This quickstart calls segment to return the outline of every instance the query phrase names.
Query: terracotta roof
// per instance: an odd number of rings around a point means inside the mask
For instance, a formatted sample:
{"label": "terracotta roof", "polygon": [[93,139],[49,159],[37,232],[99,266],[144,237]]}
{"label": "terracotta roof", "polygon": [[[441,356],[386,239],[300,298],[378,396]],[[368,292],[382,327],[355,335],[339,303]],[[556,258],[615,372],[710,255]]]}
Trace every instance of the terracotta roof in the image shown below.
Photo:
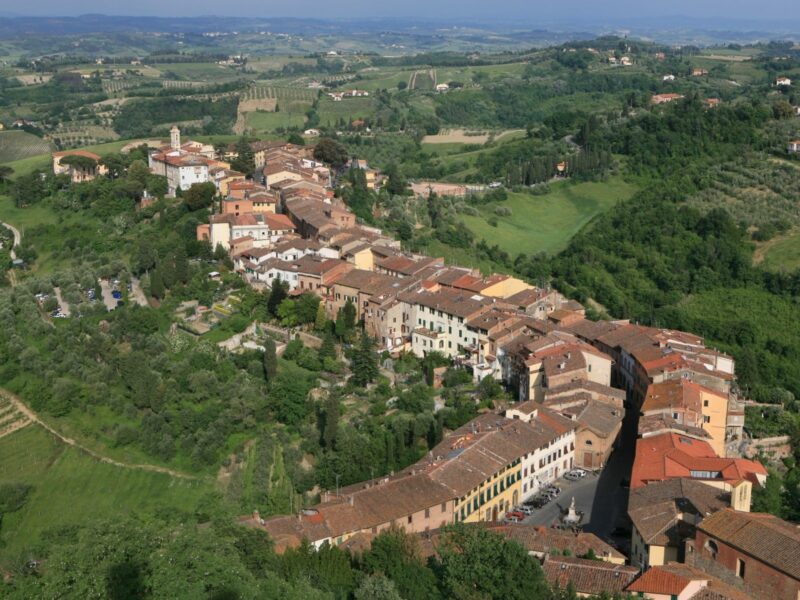
{"label": "terracotta roof", "polygon": [[665,545],[682,543],[684,537],[690,537],[694,534],[690,528],[682,530],[683,514],[690,514],[702,519],[730,505],[730,493],[696,480],[680,478],[661,482],[655,482],[630,491],[628,503],[628,514],[639,533],[647,544]]}
{"label": "terracotta roof", "polygon": [[550,586],[565,589],[571,584],[579,594],[619,593],[623,591],[639,573],[638,567],[619,565],[596,560],[566,557],[548,557],[543,564],[544,575]]}
{"label": "terracotta roof", "polygon": [[703,521],[698,528],[708,535],[749,554],[764,563],[800,581],[800,533],[798,526],[768,514],[739,512],[732,509],[725,509],[714,514]]}
{"label": "terracotta roof", "polygon": [[529,288],[516,293],[506,298],[506,301],[511,304],[520,308],[525,308],[534,304],[540,301],[548,295],[548,292],[539,288]]}
{"label": "terracotta roof", "polygon": [[663,414],[641,415],[638,424],[638,432],[639,436],[644,437],[670,432],[681,434],[700,440],[711,439],[710,434],[704,429],[679,423],[669,415]]}
{"label": "terracotta roof", "polygon": [[668,571],[654,567],[650,569],[625,589],[629,592],[638,592],[663,595],[680,595],[686,587],[692,583],[692,580]]}
{"label": "terracotta roof", "polygon": [[685,564],[675,562],[671,562],[655,568],[695,581],[705,581],[706,585],[700,590],[692,596],[689,600],[755,600],[751,595],[740,589],[729,584],[698,568]]}
{"label": "terracotta roof", "polygon": [[[631,487],[635,489],[650,482],[679,477],[691,477],[694,472],[711,473],[712,481],[733,483],[746,479],[758,485],[767,477],[766,469],[759,462],[743,459],[718,457],[707,442],[672,433],[662,434],[637,440],[635,458],[631,478]],[[705,477],[694,477],[701,480]]]}

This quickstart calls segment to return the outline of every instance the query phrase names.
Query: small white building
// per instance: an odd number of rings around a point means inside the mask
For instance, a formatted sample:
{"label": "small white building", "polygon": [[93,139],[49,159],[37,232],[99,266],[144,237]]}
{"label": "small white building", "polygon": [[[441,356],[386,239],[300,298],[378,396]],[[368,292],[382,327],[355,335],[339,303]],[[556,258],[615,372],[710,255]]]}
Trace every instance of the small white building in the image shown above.
{"label": "small white building", "polygon": [[675,81],[676,77],[672,74],[667,74],[662,77],[662,81]]}
{"label": "small white building", "polygon": [[449,90],[450,88],[448,84],[446,83],[440,83],[442,84],[437,84],[435,88],[437,92],[445,92]]}
{"label": "small white building", "polygon": [[787,145],[787,151],[792,154],[796,153],[800,153],[800,140],[793,140],[795,141],[790,141]]}
{"label": "small white building", "polygon": [[776,79],[775,85],[779,87],[784,86],[786,87],[791,86],[792,82],[790,78],[785,76],[781,76]]}

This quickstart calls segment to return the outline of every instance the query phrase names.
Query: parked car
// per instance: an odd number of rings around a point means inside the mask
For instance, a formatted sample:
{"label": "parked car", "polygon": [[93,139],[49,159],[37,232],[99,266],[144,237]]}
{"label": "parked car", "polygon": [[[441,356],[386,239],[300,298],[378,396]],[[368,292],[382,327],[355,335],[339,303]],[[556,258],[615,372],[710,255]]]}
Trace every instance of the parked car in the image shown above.
{"label": "parked car", "polygon": [[117,300],[119,300],[122,298],[122,294],[120,291],[116,290],[115,290],[113,291],[112,292],[112,297]]}
{"label": "parked car", "polygon": [[560,488],[556,486],[551,486],[547,488],[546,488],[543,493],[544,494],[548,496],[552,499],[556,498],[561,492]]}
{"label": "parked car", "polygon": [[576,481],[583,478],[588,474],[584,469],[576,468],[564,474],[564,479],[572,481]]}
{"label": "parked car", "polygon": [[535,497],[531,504],[535,508],[541,508],[550,502],[551,498],[545,495],[540,495]]}
{"label": "parked car", "polygon": [[519,523],[523,520],[515,516],[506,516],[504,520],[504,522],[509,523]]}
{"label": "parked car", "polygon": [[512,518],[516,518],[520,520],[520,521],[524,519],[525,518],[525,514],[517,510],[506,513],[505,517],[507,520]]}
{"label": "parked car", "polygon": [[523,505],[517,508],[517,510],[527,516],[533,515],[535,511],[533,507],[528,505]]}

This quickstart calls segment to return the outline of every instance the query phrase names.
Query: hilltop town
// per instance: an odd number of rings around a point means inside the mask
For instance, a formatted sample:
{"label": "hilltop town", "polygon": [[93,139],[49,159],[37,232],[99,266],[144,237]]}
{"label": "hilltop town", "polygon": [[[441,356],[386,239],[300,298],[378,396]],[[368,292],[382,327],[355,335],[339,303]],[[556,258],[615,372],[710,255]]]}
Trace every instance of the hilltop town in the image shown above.
{"label": "hilltop town", "polygon": [[[587,320],[584,306],[552,288],[538,288],[515,277],[446,264],[443,258],[404,251],[393,237],[360,222],[333,190],[342,173],[315,158],[314,148],[286,143],[252,143],[255,177],[230,170],[235,148],[218,158],[208,145],[183,141],[175,127],[169,145],[151,150],[150,169],[168,180],[168,193],[196,184],[213,183],[221,199],[209,222],[197,226],[196,238],[228,254],[234,271],[255,290],[284,286],[289,298],[313,293],[331,322],[350,309],[363,332],[387,357],[440,355],[479,384],[493,379],[512,392],[516,401],[499,410],[489,410],[450,432],[419,461],[401,471],[321,492],[320,503],[297,507],[295,514],[262,517],[257,510],[239,522],[267,533],[279,553],[309,543],[318,550],[329,544],[364,553],[379,534],[396,527],[418,536],[431,553],[441,529],[455,523],[475,524],[517,541],[542,562],[547,582],[589,595],[605,592],[696,598],[795,597],[800,590],[800,576],[789,558],[800,549],[800,537],[791,525],[776,518],[750,512],[753,490],[765,487],[768,472],[760,462],[743,457],[746,397],[736,383],[735,360],[690,332],[643,326],[624,320]],[[573,482],[591,481],[596,495],[583,507],[568,496]],[[615,519],[597,524],[598,512],[585,509],[604,504]],[[606,478],[625,492],[603,499]],[[538,516],[552,501],[562,509],[545,521]],[[440,386],[445,366],[433,370],[433,387]],[[386,179],[375,170],[369,181],[378,187]],[[96,175],[71,170],[73,181]],[[614,475],[604,472],[614,460]],[[350,169],[369,168],[354,161]]]}
{"label": "hilltop town", "polygon": [[[101,137],[76,137],[37,102],[0,105],[6,138],[45,150],[0,165],[0,596],[797,600],[800,597],[799,53],[790,43],[702,50],[606,37],[515,55],[352,56],[339,48],[269,67],[269,83],[226,78],[251,74],[246,53],[202,56],[166,50],[77,77],[69,58],[37,58],[17,87],[0,81],[18,101],[55,88],[74,102],[92,97],[95,107],[62,109]],[[155,74],[160,64],[182,65],[208,82]],[[30,68],[24,59],[9,67],[18,79]]]}

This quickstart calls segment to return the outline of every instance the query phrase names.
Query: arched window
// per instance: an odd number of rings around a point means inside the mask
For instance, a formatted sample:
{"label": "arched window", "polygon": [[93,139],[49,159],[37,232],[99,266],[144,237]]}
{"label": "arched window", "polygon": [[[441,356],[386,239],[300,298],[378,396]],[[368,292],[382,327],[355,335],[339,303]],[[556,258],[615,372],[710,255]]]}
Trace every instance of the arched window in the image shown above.
{"label": "arched window", "polygon": [[708,539],[704,545],[704,549],[710,554],[712,558],[715,558],[718,552],[718,546],[716,542],[712,539]]}

